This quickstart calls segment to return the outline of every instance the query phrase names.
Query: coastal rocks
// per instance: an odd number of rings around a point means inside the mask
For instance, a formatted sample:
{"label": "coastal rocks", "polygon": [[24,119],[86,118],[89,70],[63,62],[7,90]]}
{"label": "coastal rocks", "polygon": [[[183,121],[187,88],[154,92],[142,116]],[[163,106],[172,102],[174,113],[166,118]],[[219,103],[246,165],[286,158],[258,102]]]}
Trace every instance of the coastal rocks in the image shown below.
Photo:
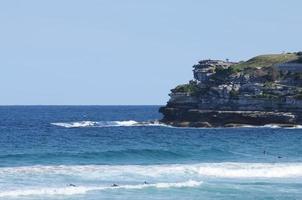
{"label": "coastal rocks", "polygon": [[240,88],[240,93],[245,94],[260,95],[262,91],[262,85],[260,84],[253,84],[249,83],[247,84],[243,84]]}
{"label": "coastal rocks", "polygon": [[210,128],[213,126],[210,123],[206,122],[196,122],[180,121],[175,121],[171,122],[167,122],[166,124],[176,127],[188,127],[203,128]]}
{"label": "coastal rocks", "polygon": [[199,101],[198,100],[195,96],[192,96],[188,93],[180,92],[176,92],[178,93],[171,93],[170,96],[170,101],[168,102],[173,103],[184,105],[189,104],[195,104]]}
{"label": "coastal rocks", "polygon": [[169,108],[161,107],[160,112],[164,114],[164,118],[161,121],[168,124],[183,127],[217,127],[230,126],[230,124],[253,125],[279,124],[297,124],[297,117],[295,114],[287,112],[274,112],[252,111],[223,111],[207,110],[191,109],[187,109]]}
{"label": "coastal rocks", "polygon": [[215,60],[200,60],[198,64],[193,66],[194,70],[193,71],[194,77],[197,81],[202,82],[208,81],[210,79],[211,75],[215,74],[216,69],[217,70],[220,70],[227,69],[227,68],[235,63],[227,61]]}
{"label": "coastal rocks", "polygon": [[[253,125],[278,124],[282,126],[289,126],[302,124],[302,70],[293,69],[282,63],[292,62],[292,60],[302,60],[302,56],[295,53],[287,54],[264,55],[255,57],[245,62],[236,63],[227,61],[213,60],[204,60],[193,66],[194,79],[187,84],[180,85],[171,90],[170,99],[165,107],[160,108],[160,111],[163,115],[161,122],[174,126],[183,127],[218,127],[222,126],[235,127],[243,125]],[[286,66],[284,72],[284,67],[280,70],[280,66]]]}
{"label": "coastal rocks", "polygon": [[211,92],[213,93],[211,94],[216,94],[218,96],[224,98],[229,98],[230,94],[230,93],[233,89],[232,85],[222,84],[224,85],[220,85],[216,87],[212,87],[210,91]]}

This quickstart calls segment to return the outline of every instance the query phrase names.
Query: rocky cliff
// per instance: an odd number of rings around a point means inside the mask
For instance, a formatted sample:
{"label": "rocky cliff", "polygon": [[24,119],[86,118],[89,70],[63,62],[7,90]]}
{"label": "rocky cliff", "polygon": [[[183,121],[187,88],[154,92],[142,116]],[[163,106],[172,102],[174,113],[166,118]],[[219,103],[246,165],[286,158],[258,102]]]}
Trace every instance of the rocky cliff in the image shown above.
{"label": "rocky cliff", "polygon": [[187,84],[180,85],[171,90],[170,99],[166,106],[159,108],[164,117],[161,121],[164,123],[176,126],[209,127],[237,126],[244,125],[256,125],[277,124],[283,126],[292,126],[302,124],[302,51],[295,53],[288,53],[257,56],[247,61],[243,61],[238,63],[218,60],[203,60],[193,66],[194,79]]}

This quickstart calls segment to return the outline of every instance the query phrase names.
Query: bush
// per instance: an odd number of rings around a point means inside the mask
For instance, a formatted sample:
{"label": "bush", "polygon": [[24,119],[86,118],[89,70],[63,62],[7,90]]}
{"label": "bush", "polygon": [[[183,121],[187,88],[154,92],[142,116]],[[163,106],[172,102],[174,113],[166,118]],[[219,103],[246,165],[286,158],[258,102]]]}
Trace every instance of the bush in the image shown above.
{"label": "bush", "polygon": [[239,69],[230,67],[228,68],[224,68],[226,69],[220,68],[216,68],[215,72],[211,77],[212,80],[217,81],[225,82],[229,76],[236,73],[240,71]]}
{"label": "bush", "polygon": [[191,81],[187,84],[179,85],[170,91],[173,93],[187,93],[191,95],[197,95],[199,91],[199,88],[196,82],[195,81]]}

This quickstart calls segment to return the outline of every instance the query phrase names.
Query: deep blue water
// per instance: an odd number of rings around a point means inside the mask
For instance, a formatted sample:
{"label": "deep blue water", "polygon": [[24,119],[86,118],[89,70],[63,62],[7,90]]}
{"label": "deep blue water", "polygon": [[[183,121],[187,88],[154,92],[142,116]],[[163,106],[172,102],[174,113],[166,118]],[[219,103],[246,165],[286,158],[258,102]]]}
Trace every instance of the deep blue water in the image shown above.
{"label": "deep blue water", "polygon": [[[138,123],[162,118],[158,111],[159,106],[1,106],[0,111],[0,199],[128,199],[302,199],[302,129],[258,128],[230,128],[208,129],[176,128],[146,123],[142,125]],[[119,187],[110,187],[115,183]],[[76,187],[68,185],[73,183]]]}

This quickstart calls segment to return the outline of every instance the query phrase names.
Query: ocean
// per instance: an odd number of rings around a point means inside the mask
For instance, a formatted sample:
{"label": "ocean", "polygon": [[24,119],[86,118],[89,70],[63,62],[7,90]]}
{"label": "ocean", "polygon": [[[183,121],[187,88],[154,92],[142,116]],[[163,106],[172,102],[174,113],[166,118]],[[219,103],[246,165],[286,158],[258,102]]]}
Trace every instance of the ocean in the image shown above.
{"label": "ocean", "polygon": [[148,200],[152,199],[163,200],[193,200],[198,199],[249,200],[260,199],[297,200],[302,199],[302,128],[289,129],[272,127],[223,128],[208,129],[204,128],[175,128],[158,124],[148,123],[148,121],[162,118],[158,111],[159,106],[0,106],[0,200],[90,200],[113,199]]}

